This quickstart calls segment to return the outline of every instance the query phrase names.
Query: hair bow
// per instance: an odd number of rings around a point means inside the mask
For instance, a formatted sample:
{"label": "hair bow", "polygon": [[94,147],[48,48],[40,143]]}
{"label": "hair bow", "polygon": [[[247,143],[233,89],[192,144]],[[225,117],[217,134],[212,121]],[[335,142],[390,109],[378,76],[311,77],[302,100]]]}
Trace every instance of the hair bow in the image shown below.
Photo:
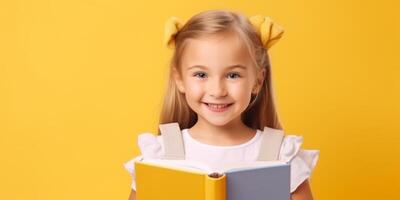
{"label": "hair bow", "polygon": [[174,37],[184,25],[184,21],[182,19],[173,16],[168,19],[165,24],[164,40],[164,44],[169,47],[172,48],[175,46],[175,42]]}
{"label": "hair bow", "polygon": [[[261,39],[263,46],[268,49],[279,40],[282,36],[284,32],[283,28],[279,25],[274,22],[271,18],[260,15],[256,15],[249,18],[249,20],[254,28],[255,28]],[[184,25],[185,22],[181,19],[173,16],[168,19],[165,24],[164,40],[164,44],[170,48],[174,48],[175,44],[175,36],[180,30]]]}
{"label": "hair bow", "polygon": [[268,49],[278,41],[282,36],[284,32],[283,28],[272,20],[271,18],[262,16],[263,15],[257,15],[249,18],[249,20],[260,36],[264,47]]}

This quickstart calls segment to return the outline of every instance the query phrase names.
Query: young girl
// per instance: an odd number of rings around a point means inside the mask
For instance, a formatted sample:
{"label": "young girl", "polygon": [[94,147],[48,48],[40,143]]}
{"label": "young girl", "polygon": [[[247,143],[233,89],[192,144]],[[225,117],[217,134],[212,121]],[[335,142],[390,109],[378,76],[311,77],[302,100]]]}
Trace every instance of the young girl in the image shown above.
{"label": "young girl", "polygon": [[[248,18],[242,14],[224,10],[212,10],[198,13],[185,23],[180,18],[172,17],[167,21],[165,32],[165,43],[174,50],[170,66],[169,81],[160,118],[160,124],[177,122],[181,130],[181,134],[184,145],[184,159],[200,161],[210,164],[219,162],[230,162],[255,161],[259,154],[260,144],[264,135],[263,130],[266,126],[270,130],[282,130],[274,104],[271,75],[271,67],[268,55],[269,48],[279,40],[283,33],[283,29],[269,18],[259,15]],[[311,189],[308,180],[318,160],[319,150],[305,150],[300,148],[303,138],[295,135],[285,135],[280,147],[278,160],[291,163],[290,191],[292,200],[305,199],[312,199]],[[135,199],[136,186],[135,181],[134,161],[143,158],[162,158],[164,151],[162,136],[159,131],[157,136],[151,133],[141,133],[138,138],[138,144],[142,154],[125,163],[125,167],[133,177],[130,199]]]}

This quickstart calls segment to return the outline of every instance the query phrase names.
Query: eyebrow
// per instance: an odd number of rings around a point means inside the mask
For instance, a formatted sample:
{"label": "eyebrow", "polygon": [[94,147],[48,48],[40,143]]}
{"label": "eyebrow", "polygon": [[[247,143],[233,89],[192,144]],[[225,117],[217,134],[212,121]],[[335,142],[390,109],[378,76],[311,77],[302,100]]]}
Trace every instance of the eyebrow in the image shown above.
{"label": "eyebrow", "polygon": [[[235,65],[228,66],[227,69],[228,69],[240,68],[245,70],[248,69],[244,66],[239,64],[235,64]],[[188,68],[188,70],[190,70],[196,68],[207,69],[207,67],[200,65],[195,65]]]}

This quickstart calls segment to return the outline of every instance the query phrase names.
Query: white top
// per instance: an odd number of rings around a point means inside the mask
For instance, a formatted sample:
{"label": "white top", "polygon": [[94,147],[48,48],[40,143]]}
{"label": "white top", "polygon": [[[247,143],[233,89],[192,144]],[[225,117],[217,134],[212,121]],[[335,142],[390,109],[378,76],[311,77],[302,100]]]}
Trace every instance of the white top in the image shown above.
{"label": "white top", "polygon": [[[263,133],[261,130],[257,129],[256,135],[250,140],[244,143],[238,145],[224,146],[209,145],[196,140],[190,136],[187,129],[182,129],[182,133],[185,155],[185,159],[204,162],[212,167],[214,163],[221,162],[257,161],[258,151],[260,149]],[[279,161],[289,162],[291,164],[290,171],[291,169],[290,191],[291,193],[305,180],[310,177],[319,157],[319,150],[305,150],[300,148],[303,141],[303,137],[294,135],[286,135],[283,140],[279,155]],[[164,154],[162,136],[149,133],[143,133],[138,135],[138,143],[141,153],[141,154],[124,163],[125,169],[131,174],[132,180],[131,188],[136,191],[134,163],[135,160],[143,158],[160,158]]]}

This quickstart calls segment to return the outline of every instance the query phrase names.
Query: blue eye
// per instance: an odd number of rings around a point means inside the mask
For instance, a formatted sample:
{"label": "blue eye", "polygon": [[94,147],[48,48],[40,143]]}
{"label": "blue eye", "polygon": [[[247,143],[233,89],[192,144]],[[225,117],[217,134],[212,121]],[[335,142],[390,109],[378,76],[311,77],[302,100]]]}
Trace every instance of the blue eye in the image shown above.
{"label": "blue eye", "polygon": [[[194,76],[197,77],[197,75],[201,74],[205,74],[206,73],[198,72],[200,73],[195,73]],[[202,78],[204,77],[199,77]]]}
{"label": "blue eye", "polygon": [[[235,75],[239,78],[240,77],[242,77],[237,73],[230,73],[230,75]],[[229,76],[231,77],[233,76]]]}

